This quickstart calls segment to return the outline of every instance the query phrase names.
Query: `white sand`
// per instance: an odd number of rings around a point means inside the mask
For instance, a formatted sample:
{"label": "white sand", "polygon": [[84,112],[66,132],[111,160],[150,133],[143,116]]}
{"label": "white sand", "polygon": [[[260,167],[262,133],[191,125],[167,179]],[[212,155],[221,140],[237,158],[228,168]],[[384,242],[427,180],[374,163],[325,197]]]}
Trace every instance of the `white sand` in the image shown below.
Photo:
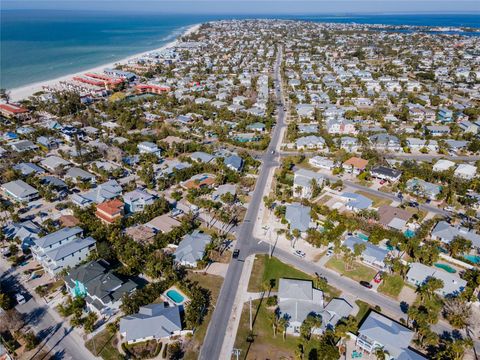
{"label": "white sand", "polygon": [[[161,51],[167,48],[173,47],[178,44],[178,37],[175,41],[170,42],[159,48],[136,54],[114,62],[101,65],[94,68],[87,69],[71,74],[63,76],[50,80],[37,82],[24,86],[12,89],[10,92],[11,101],[15,102],[27,98],[37,92],[42,91],[44,86],[51,86],[61,81],[69,80],[75,76],[81,75],[87,72],[102,72],[106,68],[112,68],[119,64],[124,64],[134,59],[156,51]],[[189,27],[179,38],[186,35],[197,32],[201,25],[202,24],[196,24]]]}

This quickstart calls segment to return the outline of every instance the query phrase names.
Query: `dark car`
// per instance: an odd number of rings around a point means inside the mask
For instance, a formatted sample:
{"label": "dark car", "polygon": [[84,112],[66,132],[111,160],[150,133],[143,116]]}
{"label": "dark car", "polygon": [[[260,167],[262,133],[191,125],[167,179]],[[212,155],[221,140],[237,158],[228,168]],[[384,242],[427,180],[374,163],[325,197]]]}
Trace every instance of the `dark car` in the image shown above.
{"label": "dark car", "polygon": [[239,257],[240,250],[239,249],[235,249],[233,252],[233,258],[236,259]]}
{"label": "dark car", "polygon": [[370,282],[364,281],[360,281],[360,284],[365,287],[369,289],[373,288],[372,287],[372,284],[368,283]]}

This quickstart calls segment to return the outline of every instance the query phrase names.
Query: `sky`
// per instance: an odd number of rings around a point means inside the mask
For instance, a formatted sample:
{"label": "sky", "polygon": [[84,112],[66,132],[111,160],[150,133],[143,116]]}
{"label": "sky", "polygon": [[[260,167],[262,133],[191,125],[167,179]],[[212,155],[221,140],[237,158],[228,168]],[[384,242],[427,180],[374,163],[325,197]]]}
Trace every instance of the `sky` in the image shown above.
{"label": "sky", "polygon": [[363,0],[267,0],[260,1],[250,0],[164,0],[60,0],[2,0],[2,10],[17,9],[98,10],[108,10],[136,12],[157,11],[164,13],[205,14],[347,14],[368,13],[372,14],[407,13],[480,13],[480,0],[473,1],[463,0],[371,0],[367,1]]}

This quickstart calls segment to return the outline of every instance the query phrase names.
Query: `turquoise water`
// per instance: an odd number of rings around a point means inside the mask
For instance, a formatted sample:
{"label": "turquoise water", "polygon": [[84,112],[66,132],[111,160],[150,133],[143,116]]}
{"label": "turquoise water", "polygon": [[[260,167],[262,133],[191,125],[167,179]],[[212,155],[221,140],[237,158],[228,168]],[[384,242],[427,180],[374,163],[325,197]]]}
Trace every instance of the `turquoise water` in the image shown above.
{"label": "turquoise water", "polygon": [[132,13],[120,12],[49,10],[0,10],[0,54],[1,58],[0,87],[10,89],[31,83],[50,79],[118,60],[134,54],[160,47],[175,38],[184,31],[187,26],[213,20],[239,18],[276,18],[318,22],[405,25],[458,26],[480,27],[480,15],[431,15],[427,14],[415,15],[356,15],[348,16],[324,15],[302,16],[256,15],[194,15],[184,14],[180,15],[152,13]]}
{"label": "turquoise water", "polygon": [[166,292],[167,297],[177,304],[181,304],[184,300],[184,298],[180,293],[173,289],[170,290]]}
{"label": "turquoise water", "polygon": [[404,236],[409,239],[414,237],[415,236],[415,232],[409,229],[408,229],[404,232]]}
{"label": "turquoise water", "polygon": [[450,273],[456,273],[456,270],[454,269],[450,266],[446,264],[439,263],[435,263],[434,266],[438,268],[440,268]]}
{"label": "turquoise water", "polygon": [[358,233],[357,236],[364,241],[368,241],[369,239],[370,238],[366,235],[362,233]]}
{"label": "turquoise water", "polygon": [[462,256],[464,257],[464,258],[470,261],[475,264],[480,264],[480,256],[473,255],[467,254]]}

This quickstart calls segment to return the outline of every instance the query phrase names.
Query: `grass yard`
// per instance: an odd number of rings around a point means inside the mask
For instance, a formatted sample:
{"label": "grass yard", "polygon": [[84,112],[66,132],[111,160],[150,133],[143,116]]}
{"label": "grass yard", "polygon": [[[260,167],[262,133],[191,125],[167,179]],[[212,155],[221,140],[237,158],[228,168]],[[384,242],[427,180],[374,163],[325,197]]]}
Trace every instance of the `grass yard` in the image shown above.
{"label": "grass yard", "polygon": [[251,338],[252,342],[247,341],[250,334],[249,323],[249,306],[247,302],[244,306],[235,342],[235,347],[241,350],[239,359],[289,359],[293,358],[299,340],[295,337],[287,335],[285,340],[280,332],[274,338],[273,334],[273,330],[270,318],[270,314],[273,310],[267,309],[265,305],[266,299],[262,300],[256,300],[252,302],[253,316],[254,314],[253,330]]}
{"label": "grass yard", "polygon": [[400,275],[396,275],[384,274],[384,277],[382,282],[378,288],[378,291],[391,297],[396,298],[397,298],[401,291],[404,285],[404,281]]}
{"label": "grass yard", "polygon": [[121,360],[125,358],[118,352],[117,347],[118,340],[116,334],[113,335],[106,329],[96,335],[85,343],[86,348],[90,351],[93,355],[98,356],[105,360]]}
{"label": "grass yard", "polygon": [[357,315],[355,317],[358,322],[362,322],[361,321],[365,316],[370,309],[370,305],[368,303],[361,300],[356,300],[355,302],[359,308]]}
{"label": "grass yard", "polygon": [[390,205],[392,202],[392,200],[388,199],[378,196],[373,195],[369,193],[361,191],[357,191],[357,193],[366,197],[373,201],[373,207],[377,208],[384,205]]}
{"label": "grass yard", "polygon": [[354,265],[352,269],[347,271],[345,268],[345,265],[342,259],[338,259],[333,256],[325,265],[326,267],[334,270],[354,280],[359,281],[366,281],[370,282],[373,278],[376,275],[377,271],[373,269],[361,264],[357,262]]}
{"label": "grass yard", "polygon": [[273,291],[278,291],[278,278],[289,278],[309,280],[314,280],[312,276],[283,263],[275,257],[270,258],[266,255],[257,255],[253,267],[248,288],[248,291],[253,292],[259,292],[265,290],[269,287],[271,280],[275,280]]}
{"label": "grass yard", "polygon": [[212,305],[203,322],[196,330],[185,349],[186,350],[184,358],[186,360],[193,360],[198,358],[199,352],[207,331],[208,325],[211,319],[213,311],[213,307],[215,304],[219,294],[223,281],[223,277],[214,275],[206,274],[199,272],[189,272],[187,276],[190,280],[199,282],[201,286],[211,291],[212,301]]}
{"label": "grass yard", "polygon": [[[253,267],[248,287],[248,291],[253,292],[260,292],[268,289],[271,281],[274,280],[275,284],[271,291],[278,291],[278,283],[280,278],[288,278],[304,280],[312,280],[315,284],[315,277],[314,277],[280,261],[274,257],[270,258],[266,255],[257,255]],[[327,284],[326,288],[321,289],[325,294],[326,300],[340,296],[341,291]]]}

